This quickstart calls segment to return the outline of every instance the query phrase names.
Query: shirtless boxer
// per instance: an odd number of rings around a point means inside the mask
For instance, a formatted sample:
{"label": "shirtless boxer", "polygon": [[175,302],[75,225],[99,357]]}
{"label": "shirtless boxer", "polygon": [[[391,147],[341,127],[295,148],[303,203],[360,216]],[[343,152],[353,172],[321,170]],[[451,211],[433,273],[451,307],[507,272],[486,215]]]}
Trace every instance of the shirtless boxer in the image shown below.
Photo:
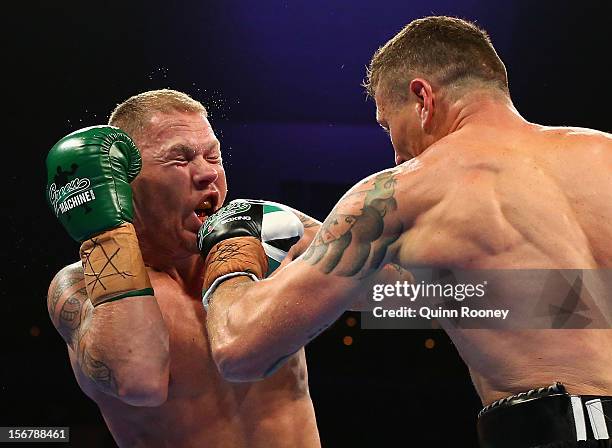
{"label": "shirtless boxer", "polygon": [[[203,263],[196,247],[196,234],[204,218],[223,205],[227,190],[219,143],[207,119],[204,107],[186,95],[175,91],[161,90],[136,95],[117,107],[109,122],[131,135],[142,154],[142,169],[138,175],[137,162],[138,152],[125,133],[109,126],[82,132],[64,138],[53,150],[53,161],[63,156],[65,172],[73,168],[71,179],[84,177],[93,157],[100,157],[102,146],[114,157],[114,164],[104,166],[106,181],[90,171],[91,184],[100,183],[94,195],[97,201],[108,200],[104,182],[111,182],[119,193],[104,205],[91,205],[92,193],[84,192],[57,204],[64,224],[74,239],[85,242],[81,249],[89,285],[86,289],[81,262],[70,265],[56,275],[49,288],[48,303],[50,317],[67,344],[71,363],[80,388],[97,403],[117,445],[128,447],[320,447],[312,403],[309,395],[304,351],[300,351],[274,375],[262,382],[237,384],[224,381],[211,358],[201,298]],[[92,263],[103,273],[98,281],[88,270],[94,256],[106,247],[107,255]],[[307,237],[311,239],[318,223],[301,214]],[[122,272],[122,262],[134,277],[107,277],[115,264]],[[135,176],[131,184],[133,191],[133,223],[137,236],[130,229],[131,213],[130,180]],[[78,188],[78,180],[67,187],[68,178],[55,191]],[[56,180],[55,167],[51,167],[50,182]],[[128,292],[111,294],[113,288]],[[132,259],[119,260],[126,252]],[[96,282],[108,289],[96,290]],[[93,240],[86,238],[101,231]],[[87,242],[97,240],[97,247]]]}
{"label": "shirtless boxer", "polygon": [[[350,307],[357,291],[386,262],[394,262],[408,270],[419,267],[457,271],[493,269],[612,269],[612,136],[591,129],[541,126],[524,120],[510,101],[506,70],[485,33],[467,21],[445,17],[429,17],[412,22],[375,53],[368,71],[367,88],[377,105],[377,120],[390,136],[397,167],[374,174],[351,189],[328,216],[307,252],[272,278],[256,283],[243,276],[229,279],[206,292],[209,309],[207,323],[214,357],[224,377],[242,380],[263,377],[268,368],[303,346]],[[609,286],[599,299],[606,330],[456,330],[448,331],[469,369],[483,404],[490,405],[479,414],[479,434],[482,447],[575,446],[609,446],[612,432],[612,321]],[[236,239],[228,239],[223,228],[203,236],[203,247],[212,248],[208,257]],[[514,284],[498,299],[536,300],[528,294],[515,293]]]}

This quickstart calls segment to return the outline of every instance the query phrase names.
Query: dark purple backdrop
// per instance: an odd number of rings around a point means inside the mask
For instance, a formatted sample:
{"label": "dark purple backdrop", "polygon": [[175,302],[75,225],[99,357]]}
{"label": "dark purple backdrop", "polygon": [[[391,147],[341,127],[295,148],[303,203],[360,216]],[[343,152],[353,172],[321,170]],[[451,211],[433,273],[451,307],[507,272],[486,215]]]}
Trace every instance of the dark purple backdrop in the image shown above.
{"label": "dark purple backdrop", "polygon": [[[103,123],[115,104],[140,91],[168,86],[189,93],[209,107],[212,123],[220,136],[230,184],[230,197],[259,197],[285,202],[323,219],[340,195],[357,180],[394,163],[390,142],[374,121],[374,105],[366,99],[360,84],[373,51],[413,18],[433,14],[456,15],[474,20],[489,31],[500,54],[507,64],[514,102],[527,119],[551,125],[579,125],[610,131],[610,74],[605,61],[609,59],[612,17],[610,0],[497,2],[482,0],[386,1],[194,1],[178,2],[40,1],[17,4],[5,15],[8,48],[2,65],[12,81],[5,83],[4,172],[1,198],[5,227],[0,291],[2,304],[2,329],[6,329],[0,356],[0,425],[59,425],[72,427],[74,446],[114,446],[94,405],[79,391],[68,366],[66,350],[47,318],[45,302],[46,288],[55,271],[76,258],[77,247],[54,220],[44,202],[44,158],[49,147],[65,133],[87,125]],[[344,318],[308,346],[310,383],[324,447],[366,446],[475,446],[474,422],[479,403],[466,371],[448,338],[443,333],[427,331],[363,331],[347,325]],[[424,348],[427,337],[436,340],[434,349]],[[353,336],[353,346],[342,345],[345,335]]]}

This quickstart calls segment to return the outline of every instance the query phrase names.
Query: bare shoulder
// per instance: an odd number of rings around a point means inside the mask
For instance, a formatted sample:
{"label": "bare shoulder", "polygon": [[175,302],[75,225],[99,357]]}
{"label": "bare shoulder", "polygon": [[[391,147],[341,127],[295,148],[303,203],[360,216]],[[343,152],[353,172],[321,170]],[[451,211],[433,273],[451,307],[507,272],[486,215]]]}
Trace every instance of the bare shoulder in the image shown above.
{"label": "bare shoulder", "polygon": [[62,268],[54,277],[49,287],[47,301],[48,311],[54,325],[68,345],[73,346],[75,340],[75,336],[82,324],[86,319],[87,314],[91,305],[88,299],[86,289],[82,267],[80,261]]}
{"label": "bare shoulder", "polygon": [[398,199],[404,186],[401,182],[403,173],[410,170],[407,166],[401,166],[381,171],[366,178],[354,186],[341,198],[325,221],[302,259],[313,266],[317,265],[324,274],[334,273],[343,277],[364,276],[378,269],[388,257],[388,249],[402,234],[404,216],[411,211],[406,210],[402,212],[398,206],[399,202],[406,203],[405,199]]}
{"label": "bare shoulder", "polygon": [[595,143],[599,143],[603,145],[606,145],[612,149],[612,134],[594,129],[579,127],[555,127],[543,126],[541,129],[543,133],[579,140],[589,141]]}

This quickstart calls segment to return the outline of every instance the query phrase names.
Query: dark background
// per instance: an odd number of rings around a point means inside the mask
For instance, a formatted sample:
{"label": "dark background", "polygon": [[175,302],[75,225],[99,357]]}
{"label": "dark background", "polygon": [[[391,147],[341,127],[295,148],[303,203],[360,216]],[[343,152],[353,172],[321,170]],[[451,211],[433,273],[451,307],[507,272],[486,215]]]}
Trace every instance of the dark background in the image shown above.
{"label": "dark background", "polygon": [[[230,197],[258,197],[285,202],[322,219],[347,187],[371,173],[393,165],[393,152],[387,138],[374,122],[374,103],[366,100],[360,84],[372,53],[411,19],[430,14],[456,15],[476,21],[489,32],[509,72],[511,92],[517,107],[528,120],[553,125],[577,125],[611,131],[610,90],[611,4],[610,0],[493,2],[485,0],[383,1],[162,1],[26,1],[5,12],[6,31],[3,71],[11,80],[3,82],[4,115],[2,208],[5,240],[0,275],[3,341],[0,357],[0,425],[71,426],[73,446],[114,446],[95,405],[80,392],[70,370],[64,344],[51,325],[45,308],[47,284],[57,270],[77,258],[77,246],[54,220],[44,201],[44,158],[49,148],[65,133],[89,125],[104,123],[113,107],[131,95],[145,90],[167,87],[185,91],[209,107],[211,121],[221,139],[230,186]],[[346,315],[308,347],[310,385],[324,447],[365,446],[475,446],[474,421],[480,405],[465,368],[448,338],[438,331],[365,331],[348,325]],[[352,345],[345,345],[344,336],[352,336]],[[426,348],[426,339],[434,340],[433,348]]]}

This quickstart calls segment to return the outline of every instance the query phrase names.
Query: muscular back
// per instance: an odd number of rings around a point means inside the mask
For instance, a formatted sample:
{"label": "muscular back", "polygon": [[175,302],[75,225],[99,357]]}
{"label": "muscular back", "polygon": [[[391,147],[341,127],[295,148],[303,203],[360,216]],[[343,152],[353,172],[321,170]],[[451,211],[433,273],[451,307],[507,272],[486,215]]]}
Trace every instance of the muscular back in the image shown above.
{"label": "muscular back", "polygon": [[[530,125],[504,134],[485,128],[473,132],[460,130],[429,148],[425,153],[402,166],[398,178],[398,210],[407,210],[402,216],[406,230],[395,245],[397,261],[405,267],[426,266],[456,269],[612,269],[612,139],[610,135],[585,129],[551,128]],[[586,394],[612,394],[612,350],[601,349],[612,346],[612,330],[542,330],[518,331],[462,330],[446,328],[472,372],[475,384],[484,402],[490,402],[509,394],[559,381],[565,382],[571,392]],[[513,286],[502,300],[535,301],[527,288]],[[606,295],[596,303],[604,323],[612,314],[610,299]]]}

